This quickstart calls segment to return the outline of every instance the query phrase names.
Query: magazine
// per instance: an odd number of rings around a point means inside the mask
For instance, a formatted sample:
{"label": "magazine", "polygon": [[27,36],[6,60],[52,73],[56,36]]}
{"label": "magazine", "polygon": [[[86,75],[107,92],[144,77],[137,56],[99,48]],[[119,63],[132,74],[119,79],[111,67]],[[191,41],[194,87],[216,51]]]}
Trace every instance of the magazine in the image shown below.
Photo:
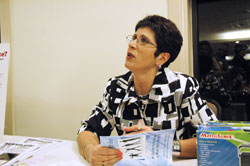
{"label": "magazine", "polygon": [[31,154],[32,151],[37,148],[37,146],[33,144],[22,143],[6,142],[0,145],[0,166],[9,166],[14,163],[25,158],[28,158]]}
{"label": "magazine", "polygon": [[36,161],[39,159],[35,158],[38,156],[41,157],[40,155],[44,152],[48,151],[57,147],[61,147],[59,146],[66,142],[62,140],[43,138],[33,138],[29,137],[24,139],[18,143],[10,142],[6,142],[0,145],[0,166],[16,166],[31,165],[31,163],[35,163],[32,161]]}

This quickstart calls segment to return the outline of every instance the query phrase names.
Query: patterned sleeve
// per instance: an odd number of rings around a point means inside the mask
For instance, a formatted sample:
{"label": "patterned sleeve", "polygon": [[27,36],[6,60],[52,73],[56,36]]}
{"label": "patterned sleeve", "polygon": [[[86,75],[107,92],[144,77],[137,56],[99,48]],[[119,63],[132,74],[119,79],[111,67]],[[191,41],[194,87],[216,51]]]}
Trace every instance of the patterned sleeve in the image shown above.
{"label": "patterned sleeve", "polygon": [[183,127],[183,132],[185,136],[183,136],[183,138],[187,137],[191,137],[195,136],[196,130],[198,125],[204,123],[205,123],[210,120],[217,120],[216,116],[215,115],[212,110],[209,109],[205,101],[202,100],[199,93],[199,86],[198,82],[195,78],[191,77],[187,77],[185,83],[186,81],[185,90],[183,95],[183,99],[181,105],[181,113],[183,121],[182,123]]}
{"label": "patterned sleeve", "polygon": [[109,102],[111,86],[112,79],[110,79],[107,84],[105,89],[104,90],[103,98],[102,99],[99,103],[99,104],[94,107],[92,111],[92,113],[89,117],[88,120],[82,120],[81,127],[78,132],[78,134],[83,131],[90,131],[94,133],[99,137],[100,136],[109,136],[111,133],[114,127],[113,124],[112,112],[109,107]]}

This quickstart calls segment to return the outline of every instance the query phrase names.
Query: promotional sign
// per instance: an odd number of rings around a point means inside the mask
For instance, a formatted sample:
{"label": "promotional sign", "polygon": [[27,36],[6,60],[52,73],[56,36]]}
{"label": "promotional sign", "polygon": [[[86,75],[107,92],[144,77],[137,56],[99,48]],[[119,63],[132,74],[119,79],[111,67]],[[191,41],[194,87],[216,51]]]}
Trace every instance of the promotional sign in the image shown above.
{"label": "promotional sign", "polygon": [[8,69],[9,63],[10,49],[10,45],[6,43],[2,43],[1,45],[0,43],[0,142],[4,141],[3,140],[4,129],[5,117],[6,104],[7,90]]}

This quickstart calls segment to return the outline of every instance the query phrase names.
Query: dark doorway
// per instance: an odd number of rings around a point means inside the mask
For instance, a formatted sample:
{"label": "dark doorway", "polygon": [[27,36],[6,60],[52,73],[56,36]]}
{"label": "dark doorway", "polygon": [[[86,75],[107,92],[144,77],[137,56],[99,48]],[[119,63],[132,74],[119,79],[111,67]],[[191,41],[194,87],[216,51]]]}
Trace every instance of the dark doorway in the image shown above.
{"label": "dark doorway", "polygon": [[246,121],[250,121],[250,64],[250,0],[192,0],[193,12],[194,56],[194,71],[195,77],[200,81],[200,92],[202,96],[218,101],[222,108],[222,113],[221,120]]}

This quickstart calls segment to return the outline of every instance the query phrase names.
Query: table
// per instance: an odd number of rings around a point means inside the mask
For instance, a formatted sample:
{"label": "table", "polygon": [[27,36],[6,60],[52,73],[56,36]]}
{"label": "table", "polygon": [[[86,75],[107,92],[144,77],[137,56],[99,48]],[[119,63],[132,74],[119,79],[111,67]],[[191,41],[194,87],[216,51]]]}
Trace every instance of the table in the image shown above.
{"label": "table", "polygon": [[[45,159],[49,160],[48,161],[45,166],[89,166],[88,162],[79,154],[77,144],[75,141],[65,140],[64,139],[65,143],[62,146],[58,147],[42,154],[40,160]],[[185,165],[192,166],[197,166],[197,159],[174,159],[174,163],[173,166],[181,166]],[[18,142],[23,139],[27,138],[28,137],[20,136],[16,136],[4,135],[4,141]],[[38,164],[37,164],[37,165],[41,166]]]}

